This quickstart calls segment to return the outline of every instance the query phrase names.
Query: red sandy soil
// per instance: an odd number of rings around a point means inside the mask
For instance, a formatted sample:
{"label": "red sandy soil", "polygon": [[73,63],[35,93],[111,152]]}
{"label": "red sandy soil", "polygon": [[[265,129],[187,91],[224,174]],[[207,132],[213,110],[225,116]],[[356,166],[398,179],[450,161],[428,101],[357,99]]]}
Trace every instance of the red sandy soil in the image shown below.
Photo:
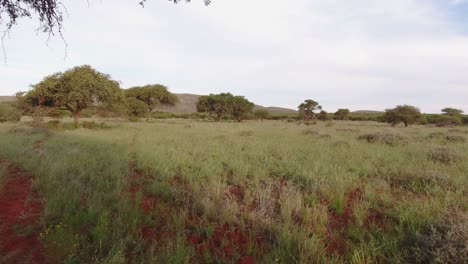
{"label": "red sandy soil", "polygon": [[37,236],[38,235],[37,228],[33,228],[38,224],[42,210],[42,204],[32,191],[32,184],[31,177],[13,165],[9,165],[3,186],[0,191],[0,263],[44,263],[45,261],[41,244]]}
{"label": "red sandy soil", "polygon": [[247,255],[248,249],[252,247],[263,248],[266,242],[266,239],[260,236],[256,236],[252,244],[252,240],[250,239],[248,230],[243,229],[239,227],[225,224],[221,226],[217,226],[213,234],[208,237],[204,237],[193,234],[189,234],[186,239],[187,243],[195,248],[197,255],[201,260],[206,253],[216,257],[218,260],[230,261],[234,260],[236,256],[241,256],[237,263],[242,264],[255,264],[256,262],[254,257]]}
{"label": "red sandy soil", "polygon": [[346,239],[346,234],[353,220],[353,207],[356,202],[362,198],[362,190],[358,188],[349,193],[346,198],[346,202],[345,207],[342,214],[340,215],[333,211],[329,211],[329,218],[327,238],[327,245],[326,249],[327,253],[342,256],[346,255],[348,251],[349,247]]}

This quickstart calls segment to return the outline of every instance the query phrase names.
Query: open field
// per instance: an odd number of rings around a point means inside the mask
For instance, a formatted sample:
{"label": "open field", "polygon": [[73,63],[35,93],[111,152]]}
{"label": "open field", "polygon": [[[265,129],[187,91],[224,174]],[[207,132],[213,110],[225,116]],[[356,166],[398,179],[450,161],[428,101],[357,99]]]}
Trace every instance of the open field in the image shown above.
{"label": "open field", "polygon": [[[50,130],[32,128],[23,123],[0,123],[0,223],[0,262],[28,261],[34,263],[296,263],[426,263],[437,258],[444,263],[463,263],[467,255],[468,221],[468,127],[460,127],[456,129],[415,126],[406,128],[371,122],[322,122],[309,126],[279,121],[217,122],[199,122],[191,120],[163,120],[150,123],[136,123],[105,121],[108,126],[100,129]],[[24,195],[6,196],[15,187]],[[9,209],[15,217],[6,215],[5,207]]]}

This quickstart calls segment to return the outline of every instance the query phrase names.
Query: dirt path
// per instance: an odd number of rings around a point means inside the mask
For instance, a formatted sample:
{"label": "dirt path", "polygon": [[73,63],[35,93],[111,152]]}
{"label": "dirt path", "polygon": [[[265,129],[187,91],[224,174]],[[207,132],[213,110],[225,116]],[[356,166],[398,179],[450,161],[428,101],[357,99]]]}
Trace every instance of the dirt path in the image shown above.
{"label": "dirt path", "polygon": [[7,165],[7,172],[3,186],[0,190],[0,263],[44,263],[43,249],[38,238],[39,231],[38,226],[42,209],[42,205],[36,194],[32,190],[32,183],[31,176],[24,172],[16,166],[12,165],[5,161],[0,162]]}

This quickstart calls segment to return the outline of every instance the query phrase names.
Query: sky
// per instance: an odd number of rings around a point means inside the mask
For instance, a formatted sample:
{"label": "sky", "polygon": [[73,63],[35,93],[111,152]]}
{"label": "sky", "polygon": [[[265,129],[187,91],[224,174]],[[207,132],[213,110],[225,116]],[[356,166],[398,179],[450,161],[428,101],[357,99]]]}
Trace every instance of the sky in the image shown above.
{"label": "sky", "polygon": [[382,110],[402,104],[417,105],[423,112],[436,113],[448,106],[462,109],[468,113],[468,0],[263,0],[213,0],[211,5],[205,6],[202,0],[176,4],[163,0],[148,0],[143,9],[136,0],[64,0],[67,11],[64,22],[64,41],[59,36],[48,39],[47,35],[36,32],[37,21],[29,19],[20,20],[4,41],[5,57],[1,56],[0,69],[0,95],[9,95],[30,89],[30,85],[39,82],[44,76],[80,65],[88,64],[120,81],[122,88],[148,84],[165,84],[172,92],[202,94],[225,92],[242,95],[259,105],[295,108],[306,99],[317,100],[329,113],[343,107],[353,110]]}

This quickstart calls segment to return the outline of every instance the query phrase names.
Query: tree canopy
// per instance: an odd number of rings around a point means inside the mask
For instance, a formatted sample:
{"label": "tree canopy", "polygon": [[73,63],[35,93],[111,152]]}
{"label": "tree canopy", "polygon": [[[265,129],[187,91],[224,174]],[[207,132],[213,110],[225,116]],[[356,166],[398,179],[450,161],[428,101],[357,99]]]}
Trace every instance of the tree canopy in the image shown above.
{"label": "tree canopy", "polygon": [[153,85],[148,85],[140,87],[134,87],[129,89],[125,91],[126,98],[133,98],[141,101],[146,104],[147,108],[148,119],[152,119],[151,118],[152,113],[157,106],[162,104],[169,105],[174,105],[178,101],[178,97],[168,91],[167,87],[159,84]]}
{"label": "tree canopy", "polygon": [[234,96],[230,101],[232,108],[231,107],[232,112],[231,113],[234,118],[239,122],[241,122],[246,117],[248,113],[251,113],[254,107],[254,104],[242,96]]}
{"label": "tree canopy", "polygon": [[318,102],[314,101],[315,100],[307,99],[309,100],[305,100],[303,104],[302,102],[298,107],[299,114],[306,120],[310,120],[315,118],[316,116],[315,112],[316,110],[320,110],[322,109],[322,105],[321,107]]}
{"label": "tree canopy", "polygon": [[71,112],[76,122],[79,122],[80,115],[83,110],[94,104],[103,103],[115,103],[123,100],[122,92],[117,81],[112,80],[110,76],[99,72],[88,65],[83,65],[68,70],[63,73],[59,72],[45,77],[42,81],[37,84],[33,85],[33,89],[24,95],[19,97],[22,102],[33,107],[41,106],[46,107],[63,107]]}
{"label": "tree canopy", "polygon": [[446,115],[453,116],[458,116],[462,114],[463,114],[464,111],[463,110],[451,108],[448,107],[443,109],[442,108],[441,112]]}
{"label": "tree canopy", "polygon": [[394,126],[400,123],[404,123],[405,127],[409,127],[407,125],[414,124],[420,120],[422,115],[419,109],[419,108],[413,106],[407,105],[401,105],[391,109],[387,109],[384,115],[384,120],[388,123]]}
{"label": "tree canopy", "polygon": [[255,118],[262,120],[267,119],[269,116],[270,118],[270,112],[268,110],[264,109],[258,109],[254,111],[254,114]]}
{"label": "tree canopy", "polygon": [[211,94],[207,96],[201,96],[196,104],[197,112],[208,113],[214,116],[219,121],[223,116],[230,115],[240,122],[244,119],[248,113],[252,112],[255,105],[242,96],[235,96],[229,93],[222,93],[220,94]]}
{"label": "tree canopy", "polygon": [[350,115],[350,110],[348,109],[339,109],[335,112],[334,117],[337,120],[348,120]]}

